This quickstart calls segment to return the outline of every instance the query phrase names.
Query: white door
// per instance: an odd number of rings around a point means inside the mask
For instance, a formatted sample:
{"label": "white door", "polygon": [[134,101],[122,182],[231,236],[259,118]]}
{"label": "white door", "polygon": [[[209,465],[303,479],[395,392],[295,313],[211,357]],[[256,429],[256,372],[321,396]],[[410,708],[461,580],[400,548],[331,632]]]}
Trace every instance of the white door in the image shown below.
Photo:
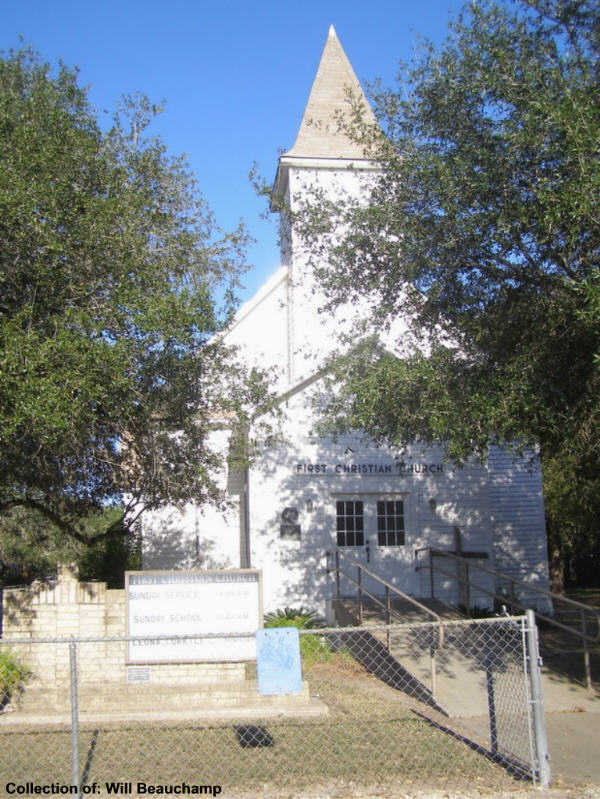
{"label": "white door", "polygon": [[[387,582],[408,593],[412,590],[412,560],[408,543],[408,496],[398,494],[368,494],[364,495],[338,495],[333,498],[335,517],[335,544],[343,553],[347,553],[349,558],[340,557],[340,566],[352,579],[342,578],[339,591],[344,595],[356,595],[357,568],[353,567],[350,558],[359,563]],[[385,589],[379,582],[362,573],[362,584],[367,591],[379,596],[383,595]]]}

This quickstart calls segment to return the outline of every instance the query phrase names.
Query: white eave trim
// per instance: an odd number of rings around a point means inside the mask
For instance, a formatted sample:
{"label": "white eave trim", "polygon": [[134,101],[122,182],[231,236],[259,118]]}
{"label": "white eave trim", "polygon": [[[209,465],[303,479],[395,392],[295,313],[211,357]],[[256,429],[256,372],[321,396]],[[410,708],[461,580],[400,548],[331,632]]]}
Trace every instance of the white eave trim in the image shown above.
{"label": "white eave trim", "polygon": [[269,297],[275,291],[282,285],[286,278],[288,273],[287,267],[281,266],[277,270],[249,300],[242,304],[234,316],[234,318],[225,335],[225,340],[228,333],[233,330]]}
{"label": "white eave trim", "polygon": [[355,169],[374,170],[381,169],[381,165],[379,162],[367,159],[361,159],[309,157],[305,157],[282,155],[279,160],[279,168],[284,167],[311,168],[338,170],[343,169]]}

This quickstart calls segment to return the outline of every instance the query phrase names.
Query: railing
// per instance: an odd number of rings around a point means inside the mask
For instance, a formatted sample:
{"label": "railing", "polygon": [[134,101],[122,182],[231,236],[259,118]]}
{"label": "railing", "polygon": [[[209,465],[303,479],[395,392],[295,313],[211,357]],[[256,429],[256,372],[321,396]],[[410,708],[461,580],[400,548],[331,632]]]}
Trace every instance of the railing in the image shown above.
{"label": "railing", "polygon": [[[363,625],[364,594],[377,605],[385,610],[387,625],[387,649],[390,650],[390,625],[393,617],[401,621],[407,621],[403,615],[392,607],[392,595],[396,596],[405,601],[425,614],[433,621],[437,623],[438,634],[436,643],[430,649],[431,687],[432,697],[436,696],[436,650],[443,646],[444,638],[444,630],[441,617],[429,608],[383,579],[342,550],[334,549],[327,552],[327,574],[335,573],[335,596],[340,599],[340,577],[343,576],[356,586],[357,590],[358,614],[358,622]],[[368,575],[379,586],[383,589],[384,599],[365,588],[363,575]],[[340,559],[348,562],[351,568],[356,568],[356,578],[340,566]]]}
{"label": "railing", "polygon": [[[468,560],[453,553],[435,548],[430,547],[414,550],[417,559],[422,552],[428,553],[428,564],[417,563],[416,570],[428,569],[430,573],[430,590],[431,598],[435,598],[435,572],[457,581],[460,588],[462,582],[464,590],[466,614],[470,617],[470,598],[473,590],[483,593],[499,603],[509,606],[511,612],[528,610],[528,605],[519,596],[517,589],[523,589],[529,595],[536,595],[555,606],[558,602],[578,612],[580,621],[577,627],[562,622],[538,609],[535,610],[536,617],[557,629],[561,629],[582,640],[586,684],[588,688],[592,688],[589,645],[600,641],[600,613],[590,606],[537,587],[490,568],[473,563]],[[495,590],[472,581],[471,569],[476,569],[481,573],[491,575],[495,578]],[[455,571],[448,571],[433,563],[435,558],[451,559],[456,565]],[[502,594],[497,590],[497,578],[508,584],[508,591]],[[589,632],[590,624],[595,625],[595,633]]]}

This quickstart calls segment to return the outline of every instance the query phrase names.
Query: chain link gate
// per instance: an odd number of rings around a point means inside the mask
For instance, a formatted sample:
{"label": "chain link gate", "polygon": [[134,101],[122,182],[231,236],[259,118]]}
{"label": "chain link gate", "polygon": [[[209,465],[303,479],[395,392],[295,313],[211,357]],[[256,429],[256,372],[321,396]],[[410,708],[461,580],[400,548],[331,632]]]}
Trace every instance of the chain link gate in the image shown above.
{"label": "chain link gate", "polygon": [[[461,781],[488,786],[516,778],[547,784],[549,777],[536,672],[539,676],[535,627],[527,617],[488,620],[307,630],[300,633],[303,691],[287,696],[260,696],[254,663],[178,664],[177,679],[162,673],[159,664],[125,666],[130,638],[0,640],[0,652],[24,666],[0,699],[0,796],[49,794],[142,796],[155,793],[227,795],[294,791],[384,787],[388,790],[411,783],[445,785]],[[207,636],[206,645],[218,647],[225,636]],[[124,679],[110,679],[118,664]]]}

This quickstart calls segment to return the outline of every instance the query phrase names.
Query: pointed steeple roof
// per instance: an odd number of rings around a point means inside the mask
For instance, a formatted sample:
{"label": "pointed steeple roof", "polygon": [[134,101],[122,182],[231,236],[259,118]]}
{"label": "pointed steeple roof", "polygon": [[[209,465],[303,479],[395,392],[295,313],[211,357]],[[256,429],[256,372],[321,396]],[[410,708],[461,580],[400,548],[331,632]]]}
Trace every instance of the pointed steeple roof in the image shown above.
{"label": "pointed steeple roof", "polygon": [[349,138],[340,128],[338,116],[349,112],[348,91],[356,98],[362,100],[364,107],[364,120],[377,124],[374,115],[333,27],[331,26],[295,143],[285,155],[293,157],[322,158],[364,159],[363,147]]}

